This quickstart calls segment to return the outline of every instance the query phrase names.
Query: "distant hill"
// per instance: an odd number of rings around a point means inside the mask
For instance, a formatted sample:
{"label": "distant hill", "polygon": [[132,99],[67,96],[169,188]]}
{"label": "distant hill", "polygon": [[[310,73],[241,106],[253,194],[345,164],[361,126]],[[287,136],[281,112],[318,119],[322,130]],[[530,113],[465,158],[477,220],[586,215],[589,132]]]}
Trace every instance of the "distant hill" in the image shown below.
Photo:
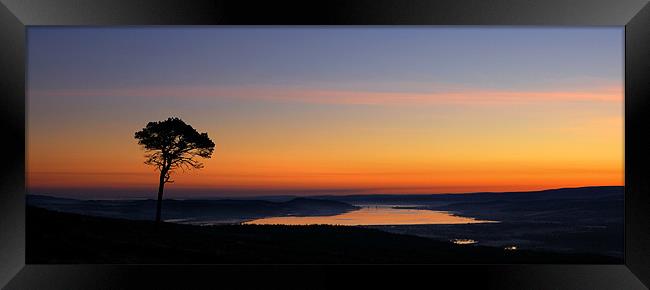
{"label": "distant hill", "polygon": [[[279,202],[260,200],[236,200],[232,199],[214,200],[177,200],[169,199],[163,201],[163,219],[189,223],[196,222],[235,223],[247,220],[275,216],[292,216],[335,215],[358,209],[358,207],[340,201],[324,200],[309,198],[294,198],[289,201]],[[63,212],[104,217],[141,220],[149,220],[154,217],[156,200],[80,200],[39,195],[27,195],[27,205]]]}
{"label": "distant hill", "polygon": [[464,199],[455,199],[444,205],[432,205],[425,208],[430,209],[452,211],[464,215],[468,215],[480,218],[490,218],[502,221],[509,221],[560,222],[573,225],[606,224],[622,224],[624,205],[624,187],[584,187],[582,188],[570,188],[516,193],[486,193],[476,194]]}
{"label": "distant hill", "polygon": [[376,203],[387,204],[391,203],[400,204],[444,204],[455,202],[483,201],[514,200],[547,200],[551,199],[555,200],[566,199],[593,199],[603,197],[622,196],[624,192],[624,186],[598,186],[594,187],[562,188],[533,191],[505,192],[481,192],[454,194],[388,194],[366,195],[347,195],[341,196],[329,195],[315,196],[315,198],[333,200],[354,204],[369,204]]}

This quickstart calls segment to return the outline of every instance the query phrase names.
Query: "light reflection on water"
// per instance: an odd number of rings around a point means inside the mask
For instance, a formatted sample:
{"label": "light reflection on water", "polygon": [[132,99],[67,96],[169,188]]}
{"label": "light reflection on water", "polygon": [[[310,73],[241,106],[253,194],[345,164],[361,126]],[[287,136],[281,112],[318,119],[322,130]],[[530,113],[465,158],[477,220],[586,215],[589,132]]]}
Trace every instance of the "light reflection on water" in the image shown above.
{"label": "light reflection on water", "polygon": [[303,217],[295,216],[271,217],[244,222],[246,224],[268,225],[270,224],[291,225],[307,225],[318,224],[341,225],[351,226],[366,225],[407,225],[430,224],[458,224],[479,223],[494,222],[465,217],[455,216],[447,212],[426,210],[419,209],[395,208],[388,206],[365,206],[358,210],[332,216],[307,216]]}
{"label": "light reflection on water", "polygon": [[476,244],[478,241],[471,239],[453,239],[451,240],[454,244],[463,245],[469,245]]}

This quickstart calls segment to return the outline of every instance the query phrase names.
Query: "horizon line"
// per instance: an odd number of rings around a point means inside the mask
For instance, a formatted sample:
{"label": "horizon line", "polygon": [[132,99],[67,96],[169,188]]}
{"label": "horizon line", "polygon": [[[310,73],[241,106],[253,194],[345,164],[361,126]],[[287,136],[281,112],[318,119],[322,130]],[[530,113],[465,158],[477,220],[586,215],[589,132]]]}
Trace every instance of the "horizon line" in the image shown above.
{"label": "horizon line", "polygon": [[[258,198],[278,198],[282,197],[305,198],[330,197],[337,196],[335,197],[374,196],[420,196],[443,195],[457,195],[509,193],[528,193],[550,191],[554,191],[574,189],[599,188],[620,187],[624,189],[625,185],[594,185],[592,186],[585,186],[565,187],[551,188],[532,190],[508,191],[477,191],[453,193],[395,193],[387,193],[365,194],[361,193],[336,195],[336,194],[301,195],[291,194],[263,195],[237,196],[230,196],[226,195],[222,196],[208,196],[192,198],[193,197],[185,198],[166,198],[163,200],[199,200],[222,199],[229,199],[231,200],[244,199],[248,200]],[[72,197],[53,194],[31,193],[27,192],[25,196],[41,196],[64,199],[83,200],[89,201],[94,200],[155,200],[155,198],[149,197],[124,197],[102,198],[92,198],[84,199],[80,197]]]}

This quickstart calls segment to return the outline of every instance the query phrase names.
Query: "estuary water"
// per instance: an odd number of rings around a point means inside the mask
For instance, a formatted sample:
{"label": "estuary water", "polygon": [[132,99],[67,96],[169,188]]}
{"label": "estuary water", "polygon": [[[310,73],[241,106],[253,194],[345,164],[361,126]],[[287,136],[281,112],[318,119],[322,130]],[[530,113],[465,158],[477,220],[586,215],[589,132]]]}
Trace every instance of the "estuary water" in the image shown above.
{"label": "estuary water", "polygon": [[285,225],[308,225],[317,224],[340,225],[352,226],[369,225],[410,225],[433,224],[458,224],[485,223],[494,222],[465,217],[457,216],[445,211],[435,211],[422,209],[404,208],[383,205],[381,206],[363,206],[361,209],[331,216],[290,216],[272,217],[257,219],[245,222],[243,224],[270,225],[268,224]]}

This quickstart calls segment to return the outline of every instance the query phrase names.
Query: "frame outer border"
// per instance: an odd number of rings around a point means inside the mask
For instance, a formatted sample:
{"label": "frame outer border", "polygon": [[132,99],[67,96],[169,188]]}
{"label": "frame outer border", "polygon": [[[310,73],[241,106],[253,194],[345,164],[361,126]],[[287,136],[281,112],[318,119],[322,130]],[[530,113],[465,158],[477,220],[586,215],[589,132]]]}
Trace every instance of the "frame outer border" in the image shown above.
{"label": "frame outer border", "polygon": [[648,286],[650,286],[650,177],[648,170],[650,163],[650,121],[648,117],[650,110],[650,4],[648,4],[625,26],[625,139],[624,150],[626,155],[625,164],[625,265]]}
{"label": "frame outer border", "polygon": [[0,166],[0,287],[6,283],[25,265],[25,135],[25,54],[25,26],[4,6],[0,4],[0,26],[3,30],[0,36],[0,66],[4,73],[0,79],[0,125],[5,132],[2,141],[4,166]]}
{"label": "frame outer border", "polygon": [[[95,285],[94,276],[107,283],[116,280],[110,275],[138,272],[144,275],[174,270],[180,271],[181,266],[121,266],[113,265],[63,266],[25,265],[25,155],[26,119],[25,92],[26,26],[45,25],[144,25],[289,24],[352,25],[360,24],[417,25],[609,25],[626,26],[625,69],[625,152],[627,156],[625,167],[625,215],[626,219],[625,266],[638,277],[627,277],[620,267],[589,265],[576,266],[554,265],[490,265],[478,266],[440,265],[431,267],[443,272],[449,272],[448,268],[478,269],[471,272],[488,272],[481,277],[489,279],[489,284],[509,288],[525,286],[582,286],[602,288],[615,285],[603,278],[608,273],[614,273],[628,289],[639,287],[639,280],[650,286],[650,185],[646,168],[650,163],[649,120],[643,113],[650,110],[650,7],[647,0],[585,0],[563,1],[500,0],[492,1],[472,0],[444,1],[412,0],[408,2],[385,0],[280,1],[180,0],[107,1],[103,0],[0,0],[0,65],[5,73],[0,79],[0,119],[9,139],[3,145],[8,150],[4,158],[6,166],[0,168],[0,287],[16,277],[7,287],[16,289],[37,285],[59,289],[73,289],[76,278],[80,284]],[[504,272],[517,273],[526,278],[496,279]],[[575,284],[572,277],[585,283],[590,277],[605,284]],[[201,266],[193,268],[197,273],[220,267]],[[67,276],[67,283],[52,284],[46,283]],[[268,268],[286,268],[281,266],[270,266],[254,270],[263,273]],[[89,274],[88,278],[73,275],[70,271]],[[300,268],[288,266],[293,272]],[[39,276],[43,281],[32,281]]]}

